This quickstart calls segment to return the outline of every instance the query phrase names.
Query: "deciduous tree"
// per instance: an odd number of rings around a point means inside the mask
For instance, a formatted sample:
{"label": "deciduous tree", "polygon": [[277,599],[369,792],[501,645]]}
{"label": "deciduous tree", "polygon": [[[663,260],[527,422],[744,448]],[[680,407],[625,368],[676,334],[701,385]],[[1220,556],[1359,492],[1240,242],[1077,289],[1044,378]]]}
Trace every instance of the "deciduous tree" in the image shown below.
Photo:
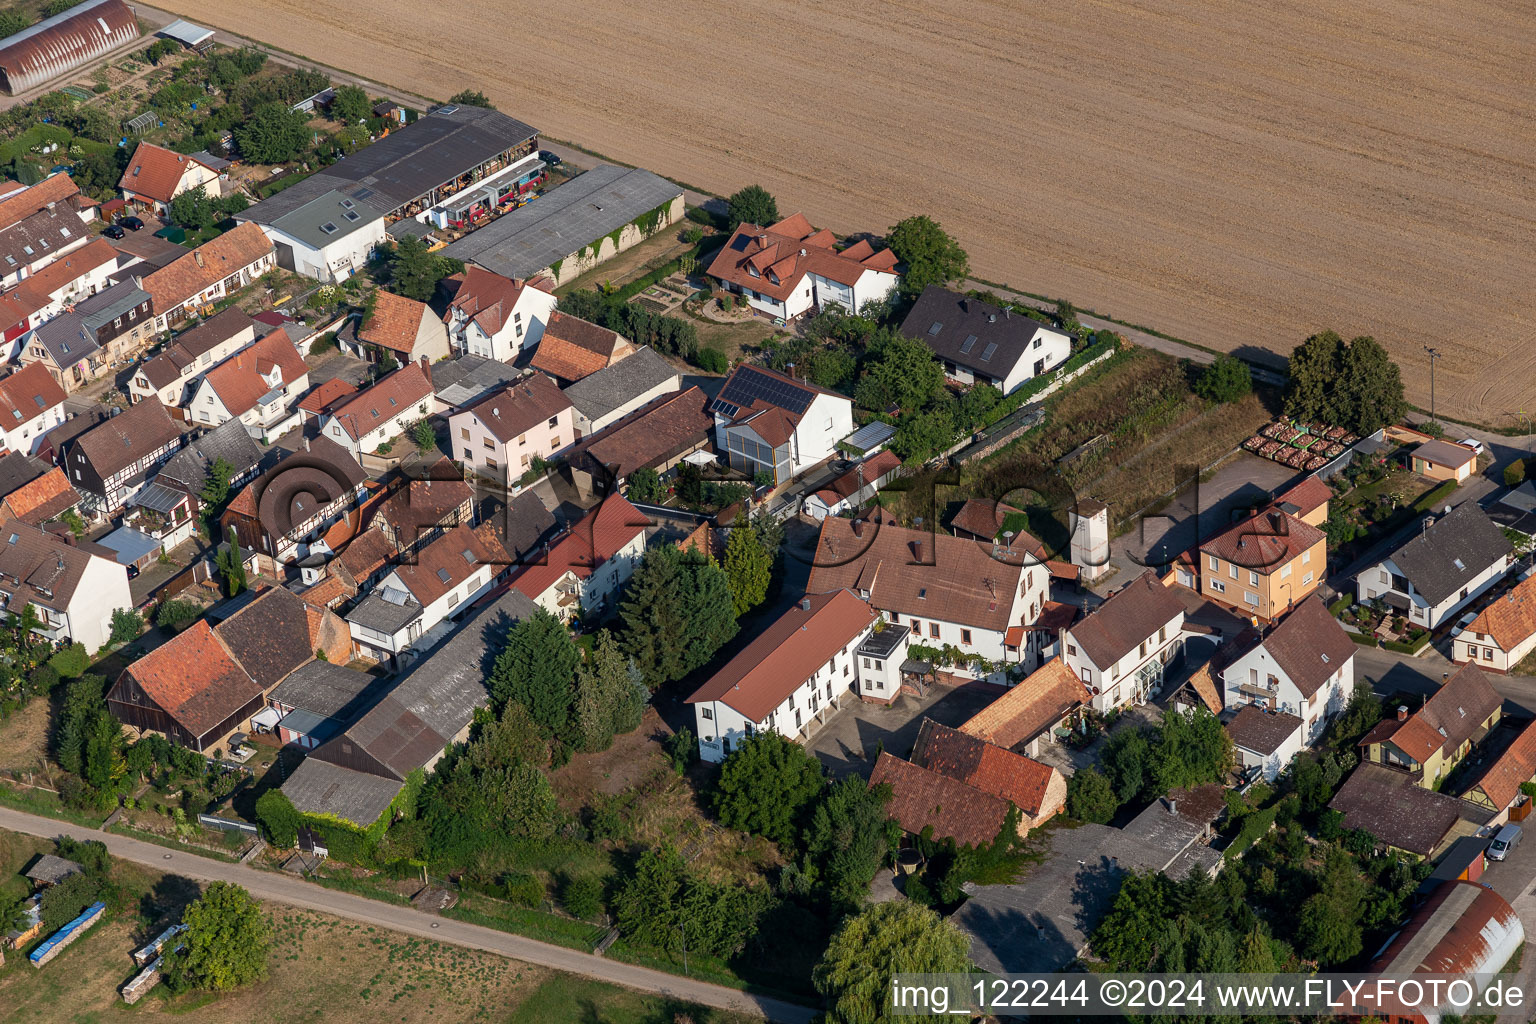
{"label": "deciduous tree", "polygon": [[1109,780],[1092,765],[1075,772],[1068,781],[1067,804],[1068,814],[1081,821],[1102,824],[1109,822],[1117,811],[1120,803]]}
{"label": "deciduous tree", "polygon": [[1237,401],[1252,391],[1252,379],[1251,370],[1245,362],[1231,355],[1221,355],[1210,365],[1202,370],[1194,386],[1195,393],[1209,401],[1219,403],[1229,403]]}
{"label": "deciduous tree", "polygon": [[228,991],[265,978],[272,940],[267,918],[258,902],[243,887],[230,883],[217,881],[210,884],[201,897],[187,907],[183,915],[184,930],[179,937],[180,948],[165,955],[161,969],[167,981],[177,991],[199,990]]}
{"label": "deciduous tree", "polygon": [[869,886],[890,851],[900,842],[900,826],[889,816],[890,787],[886,783],[872,788],[859,776],[850,776],[826,789],[813,808],[805,834],[801,872],[820,895],[824,904],[835,917],[857,910],[865,902]]}
{"label": "deciduous tree", "polygon": [[891,229],[888,242],[895,255],[906,267],[901,287],[905,294],[915,295],[931,284],[943,284],[965,278],[969,271],[968,257],[964,249],[942,229],[936,221],[925,215],[917,215],[903,220]]}
{"label": "deciduous tree", "polygon": [[367,93],[360,87],[353,85],[342,85],[337,87],[329,109],[330,116],[336,121],[348,124],[354,124],[368,117],[371,113],[371,104]]}
{"label": "deciduous tree", "polygon": [[775,197],[761,186],[756,184],[747,186],[730,196],[728,203],[728,230],[734,231],[740,224],[747,223],[762,227],[769,227],[781,220]]}
{"label": "deciduous tree", "polygon": [[491,109],[495,109],[493,105],[483,92],[476,90],[470,90],[466,89],[456,93],[448,100],[449,104],[481,107]]}
{"label": "deciduous tree", "polygon": [[742,740],[725,759],[713,797],[716,812],[722,824],[763,836],[788,849],[798,845],[807,814],[825,786],[820,762],[800,745],[774,732],[762,732]]}
{"label": "deciduous tree", "polygon": [[257,799],[255,806],[256,819],[269,843],[280,849],[288,849],[294,846],[297,840],[297,832],[302,820],[300,815],[287,796],[279,788],[272,788]]}
{"label": "deciduous tree", "polygon": [[916,1016],[897,1015],[891,1005],[892,975],[907,973],[962,973],[969,967],[969,941],[959,929],[930,909],[903,899],[877,904],[846,920],[834,935],[822,959],[813,972],[813,983],[825,1000],[827,1024],[896,1024],[908,1021],[935,1022],[954,1019],[946,1015]]}

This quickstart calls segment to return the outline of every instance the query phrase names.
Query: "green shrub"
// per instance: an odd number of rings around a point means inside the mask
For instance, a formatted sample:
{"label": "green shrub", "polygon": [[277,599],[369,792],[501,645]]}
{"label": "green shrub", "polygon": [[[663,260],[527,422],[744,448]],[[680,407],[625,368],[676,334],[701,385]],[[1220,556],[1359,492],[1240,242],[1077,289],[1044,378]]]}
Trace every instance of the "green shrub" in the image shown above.
{"label": "green shrub", "polygon": [[698,352],[695,360],[700,369],[710,373],[723,374],[729,370],[729,361],[723,352],[713,348],[701,347]]}
{"label": "green shrub", "polygon": [[1504,469],[1503,479],[1506,486],[1513,487],[1517,486],[1526,480],[1527,470],[1525,460],[1521,458],[1516,460]]}
{"label": "green shrub", "polygon": [[94,93],[99,95],[110,91],[110,86],[105,83],[97,83],[93,88]]}
{"label": "green shrub", "polygon": [[515,871],[504,878],[503,886],[506,898],[512,903],[526,907],[537,907],[543,902],[545,895],[544,885],[534,875]]}
{"label": "green shrub", "polygon": [[576,918],[586,920],[596,917],[602,911],[602,898],[603,888],[600,880],[590,876],[566,876],[561,887],[560,898],[567,912]]}
{"label": "green shrub", "polygon": [[197,602],[185,599],[173,599],[163,603],[157,611],[155,621],[157,625],[163,628],[177,628],[196,619],[201,614],[203,609]]}

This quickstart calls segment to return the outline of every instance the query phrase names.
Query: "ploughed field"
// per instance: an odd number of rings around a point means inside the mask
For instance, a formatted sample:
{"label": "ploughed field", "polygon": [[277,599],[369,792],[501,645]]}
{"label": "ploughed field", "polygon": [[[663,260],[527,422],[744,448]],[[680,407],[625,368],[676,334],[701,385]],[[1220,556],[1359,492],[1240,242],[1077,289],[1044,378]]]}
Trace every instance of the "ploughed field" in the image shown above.
{"label": "ploughed field", "polygon": [[1411,400],[1429,405],[1427,343],[1441,348],[1435,391],[1441,412],[1511,425],[1536,379],[1532,230],[1536,227],[1536,143],[1528,11],[1521,0],[1275,0],[1257,5],[1198,0],[946,0],[787,0],[769,5],[678,0],[557,0],[529,10],[483,2],[324,4],[296,0],[167,0],[171,10],[386,83],[441,99],[463,87],[483,89],[499,107],[555,136],[720,194],[757,180],[778,195],[780,206],[840,232],[881,231],[911,212],[930,212],[969,249],[976,274],[1227,350],[1253,346],[1281,352],[1320,327],[1379,337],[1400,360]]}

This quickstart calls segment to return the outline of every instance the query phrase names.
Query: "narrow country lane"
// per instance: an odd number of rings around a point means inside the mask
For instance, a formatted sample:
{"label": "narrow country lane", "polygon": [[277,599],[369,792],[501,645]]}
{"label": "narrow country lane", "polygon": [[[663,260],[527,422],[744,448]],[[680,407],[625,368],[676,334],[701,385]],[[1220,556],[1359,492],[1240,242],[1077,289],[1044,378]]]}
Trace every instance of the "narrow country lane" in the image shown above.
{"label": "narrow country lane", "polygon": [[412,935],[475,949],[651,993],[734,1012],[757,1015],[782,1024],[809,1024],[815,1013],[811,1008],[606,959],[531,939],[329,889],[287,875],[221,862],[114,834],[0,807],[0,829],[47,838],[65,835],[81,840],[102,840],[113,856],[158,870],[204,881],[225,881],[241,885],[259,898],[327,913]]}

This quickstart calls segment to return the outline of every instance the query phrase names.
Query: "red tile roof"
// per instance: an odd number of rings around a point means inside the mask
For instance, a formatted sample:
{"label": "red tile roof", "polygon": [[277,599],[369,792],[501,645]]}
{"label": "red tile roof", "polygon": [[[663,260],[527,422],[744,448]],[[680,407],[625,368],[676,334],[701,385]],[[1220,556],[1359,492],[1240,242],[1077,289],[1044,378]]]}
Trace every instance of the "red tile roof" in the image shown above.
{"label": "red tile roof", "polygon": [[352,577],[359,584],[388,564],[395,553],[394,547],[381,529],[367,529],[353,537],[339,553],[338,562]]}
{"label": "red tile roof", "polygon": [[7,228],[54,203],[79,195],[79,190],[69,174],[62,172],[51,175],[32,186],[5,193],[0,198],[0,229]]}
{"label": "red tile roof", "polygon": [[374,308],[365,325],[357,331],[357,337],[364,342],[385,348],[408,358],[414,349],[423,320],[433,315],[425,303],[379,289],[375,293]]}
{"label": "red tile roof", "polygon": [[976,542],[892,525],[861,523],[830,516],[823,521],[807,589],[814,594],[844,588],[869,592],[876,608],[922,618],[937,618],[1001,632],[1014,623],[1008,620],[1014,596],[1022,585],[1022,566],[991,558],[989,548]]}
{"label": "red tile roof", "polygon": [[174,198],[176,186],[190,166],[201,163],[192,157],[145,142],[139,142],[118,184],[119,189],[168,204]]}
{"label": "red tile roof", "polygon": [[1507,653],[1536,632],[1536,575],[1520,582],[1504,594],[1491,601],[1463,631],[1462,638],[1466,639],[1466,633],[1489,635]]}
{"label": "red tile roof", "polygon": [[0,298],[0,320],[6,328],[22,322],[57,300],[55,296],[63,291],[74,281],[102,267],[115,263],[120,255],[105,239],[98,238],[54,261],[23,280]]}
{"label": "red tile roof", "polygon": [[144,278],[141,286],[152,296],[153,309],[157,315],[170,312],[224,279],[259,261],[273,251],[273,245],[260,226],[253,222],[244,222],[204,244]]}
{"label": "red tile roof", "polygon": [[[231,416],[238,417],[253,408],[261,397],[277,387],[287,387],[308,372],[308,367],[285,332],[275,331],[257,340],[253,344],[231,356],[208,372],[206,378]],[[277,371],[277,384],[270,383],[266,377]]]}
{"label": "red tile roof", "polygon": [[9,516],[33,525],[58,517],[66,510],[79,504],[81,498],[70,483],[62,467],[55,466],[41,476],[25,484],[4,498],[4,509]]}
{"label": "red tile roof", "polygon": [[417,553],[414,561],[396,567],[395,574],[424,608],[462,583],[484,565],[492,567],[492,577],[509,561],[504,551],[494,541],[477,534],[467,525],[461,524],[446,532]]}
{"label": "red tile roof", "polygon": [[321,383],[310,391],[297,405],[300,409],[318,416],[330,412],[332,406],[337,404],[346,397],[357,393],[357,387],[343,378],[338,377]]}
{"label": "red tile roof", "polygon": [[1333,497],[1333,492],[1326,482],[1313,475],[1307,477],[1275,498],[1275,503],[1279,505],[1290,504],[1298,509],[1293,515],[1304,517],[1330,501]]}
{"label": "red tile roof", "polygon": [[721,701],[755,723],[762,720],[839,651],[872,626],[879,612],[847,590],[840,590],[830,594],[808,595],[779,617],[687,699],[687,703]]}
{"label": "red tile roof", "polygon": [[373,385],[333,408],[330,413],[352,440],[358,440],[404,410],[432,397],[433,389],[429,373],[418,363],[413,361],[388,374]]}
{"label": "red tile roof", "polygon": [[544,427],[547,421],[573,407],[570,400],[553,381],[541,374],[531,374],[495,391],[455,416],[467,415],[475,417],[488,431],[505,444],[530,431]]}
{"label": "red tile roof", "polygon": [[882,751],[871,774],[870,785],[888,784],[893,792],[888,811],[907,833],[918,835],[931,826],[934,838],[952,837],[958,845],[978,846],[996,839],[1007,819],[1010,808],[1009,801],[938,773],[900,759]]}
{"label": "red tile roof", "polygon": [[620,479],[626,478],[638,468],[656,466],[708,440],[715,423],[709,409],[710,399],[697,385],[684,391],[658,398],[600,431],[579,441],[568,454],[567,459],[574,465],[583,460],[611,471]]}
{"label": "red tile roof", "polygon": [[1026,743],[1061,721],[1067,714],[1091,701],[1091,696],[1083,683],[1060,658],[1053,658],[963,724],[960,731],[1007,749]]}
{"label": "red tile roof", "polygon": [[1438,750],[1453,752],[1474,735],[1482,725],[1502,704],[1502,699],[1479,669],[1471,664],[1464,666],[1428,698],[1425,704],[1403,722],[1391,719],[1378,724],[1358,744],[1362,746],[1388,741],[1422,765]]}
{"label": "red tile roof", "polygon": [[1201,552],[1266,575],[1279,569],[1322,541],[1325,537],[1319,529],[1279,510],[1278,506],[1271,506],[1231,526],[1200,544]]}
{"label": "red tile roof", "polygon": [[616,332],[573,316],[556,311],[550,317],[531,363],[533,368],[568,382],[577,381],[620,360],[634,351],[634,346]]}
{"label": "red tile roof", "polygon": [[1045,807],[1046,793],[1055,772],[1052,767],[924,717],[910,761],[916,765],[966,783],[987,793],[1007,799],[1032,818],[1057,809]]}
{"label": "red tile roof", "polygon": [[123,676],[129,677],[163,710],[193,736],[201,737],[262,693],[262,687],[236,661],[231,653],[204,620],[199,620],[172,641],[153,650],[124,669]]}
{"label": "red tile roof", "polygon": [[8,428],[28,422],[66,400],[66,395],[42,363],[30,363],[0,379],[0,423]]}
{"label": "red tile roof", "polygon": [[650,525],[649,519],[620,495],[612,494],[571,527],[570,531],[552,544],[547,554],[535,564],[527,566],[514,580],[516,588],[535,601],[569,571],[581,579],[589,578],[596,569],[632,541]]}
{"label": "red tile roof", "polygon": [[1528,722],[1507,749],[1488,768],[1472,788],[1481,789],[1497,809],[1502,810],[1511,805],[1520,794],[1520,785],[1536,777],[1536,722]]}
{"label": "red tile roof", "polygon": [[782,301],[795,292],[803,276],[808,273],[851,286],[868,270],[894,274],[897,260],[889,248],[875,253],[867,243],[857,243],[842,252],[834,250],[830,233],[816,231],[802,214],[796,214],[766,228],[751,224],[741,224],[708,268],[709,275]]}
{"label": "red tile roof", "polygon": [[525,288],[548,292],[536,282],[513,280],[471,264],[466,267],[460,283],[448,309],[459,311],[489,335],[496,335],[510,317]]}

